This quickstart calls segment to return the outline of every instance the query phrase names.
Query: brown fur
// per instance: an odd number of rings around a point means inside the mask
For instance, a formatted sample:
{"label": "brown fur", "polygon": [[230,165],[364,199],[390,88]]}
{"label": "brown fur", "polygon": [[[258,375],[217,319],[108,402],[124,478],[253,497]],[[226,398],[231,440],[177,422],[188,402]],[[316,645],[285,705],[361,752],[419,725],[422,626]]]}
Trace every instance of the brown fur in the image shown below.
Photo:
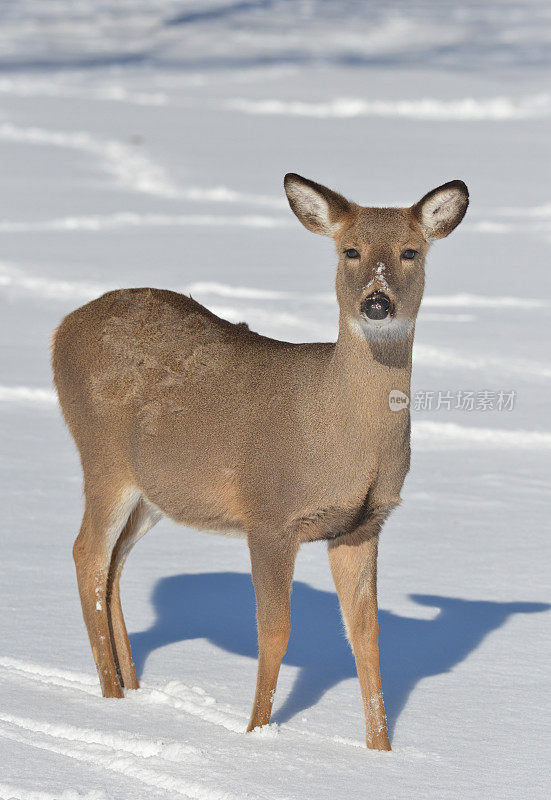
{"label": "brown fur", "polygon": [[[259,664],[256,694],[248,730],[268,722],[280,664],[288,642],[291,581],[296,553],[302,542],[328,539],[331,565],[355,657],[364,701],[368,747],[389,749],[378,663],[376,564],[378,533],[389,512],[400,500],[400,491],[409,466],[409,412],[391,412],[387,399],[392,388],[409,394],[414,321],[422,297],[428,236],[422,201],[411,209],[362,208],[311,181],[289,174],[285,184],[293,210],[309,229],[334,236],[339,254],[336,288],[340,311],[339,339],[333,344],[293,344],[269,339],[219,318],[190,298],[168,291],[145,288],[110,292],[67,316],[56,333],[53,351],[54,376],[61,407],[81,455],[86,503],[82,528],[73,548],[83,612],[104,695],[121,697],[123,687],[138,688],[120,602],[119,577],[130,548],[163,514],[182,524],[214,531],[235,531],[248,538],[257,604]],[[412,323],[401,337],[361,333],[361,302],[375,288],[388,292],[394,313]],[[445,225],[458,224],[466,209],[466,187],[456,181],[430,193],[432,211],[441,212],[435,199],[448,197]],[[406,247],[419,251],[414,263],[400,258]],[[361,258],[351,260],[342,251],[357,248]]]}

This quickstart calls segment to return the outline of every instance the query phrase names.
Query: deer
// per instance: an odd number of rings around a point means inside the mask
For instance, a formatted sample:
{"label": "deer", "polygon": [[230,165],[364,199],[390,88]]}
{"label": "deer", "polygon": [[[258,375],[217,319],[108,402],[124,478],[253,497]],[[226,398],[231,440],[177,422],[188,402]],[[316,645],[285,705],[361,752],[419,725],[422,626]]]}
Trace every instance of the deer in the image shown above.
{"label": "deer", "polygon": [[467,186],[456,179],[430,191],[411,207],[365,207],[314,181],[289,172],[283,183],[292,212],[309,231],[333,238],[338,256],[335,286],[340,314],[337,342],[293,343],[272,339],[220,318],[187,295],[152,287],[111,291],[67,315],[54,333],[52,352],[54,380],[63,416],[80,453],[85,500],[82,523],[73,548],[80,601],[103,696],[116,699],[139,686],[121,605],[120,582],[122,569],[132,547],[163,517],[195,529],[241,536],[247,540],[256,604],[258,659],[256,689],[247,732],[269,724],[277,680],[290,635],[290,603],[295,559],[302,543],[325,540],[346,634],[354,654],[365,714],[366,746],[378,750],[390,750],[380,676],[377,588],[377,556],[381,530],[391,511],[401,502],[400,493],[410,465],[410,411],[407,401],[395,408],[389,396],[410,397],[414,329],[425,285],[425,257],[432,241],[448,236],[464,218],[469,201]]}

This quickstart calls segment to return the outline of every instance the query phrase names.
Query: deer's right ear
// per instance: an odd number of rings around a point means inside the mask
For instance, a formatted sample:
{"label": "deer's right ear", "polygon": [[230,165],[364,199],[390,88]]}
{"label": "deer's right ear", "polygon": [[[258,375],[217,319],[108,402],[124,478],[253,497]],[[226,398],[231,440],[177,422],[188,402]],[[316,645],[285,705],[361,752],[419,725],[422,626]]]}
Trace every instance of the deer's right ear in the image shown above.
{"label": "deer's right ear", "polygon": [[288,173],[284,180],[285,191],[291,208],[303,225],[309,230],[316,233],[329,236],[335,235],[341,227],[347,214],[351,211],[353,205],[341,195],[319,184],[293,173]]}

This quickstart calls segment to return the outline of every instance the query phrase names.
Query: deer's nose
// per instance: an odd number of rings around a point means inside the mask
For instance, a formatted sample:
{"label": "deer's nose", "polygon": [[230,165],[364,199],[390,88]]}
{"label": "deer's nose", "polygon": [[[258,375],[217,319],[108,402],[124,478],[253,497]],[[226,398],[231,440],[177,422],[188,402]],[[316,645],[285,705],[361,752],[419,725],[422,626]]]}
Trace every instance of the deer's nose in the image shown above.
{"label": "deer's nose", "polygon": [[380,320],[384,319],[388,316],[390,309],[390,300],[386,295],[381,292],[375,292],[363,300],[361,307],[361,312],[370,319],[375,320]]}

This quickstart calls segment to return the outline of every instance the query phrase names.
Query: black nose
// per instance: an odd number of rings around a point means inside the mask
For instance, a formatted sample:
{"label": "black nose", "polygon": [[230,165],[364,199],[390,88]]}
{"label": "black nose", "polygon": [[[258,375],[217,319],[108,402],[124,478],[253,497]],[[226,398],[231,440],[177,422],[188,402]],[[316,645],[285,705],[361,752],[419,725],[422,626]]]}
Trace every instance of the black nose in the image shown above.
{"label": "black nose", "polygon": [[388,316],[390,308],[390,300],[387,296],[380,292],[376,292],[364,299],[361,305],[361,312],[370,319],[375,320],[380,320],[384,319]]}

